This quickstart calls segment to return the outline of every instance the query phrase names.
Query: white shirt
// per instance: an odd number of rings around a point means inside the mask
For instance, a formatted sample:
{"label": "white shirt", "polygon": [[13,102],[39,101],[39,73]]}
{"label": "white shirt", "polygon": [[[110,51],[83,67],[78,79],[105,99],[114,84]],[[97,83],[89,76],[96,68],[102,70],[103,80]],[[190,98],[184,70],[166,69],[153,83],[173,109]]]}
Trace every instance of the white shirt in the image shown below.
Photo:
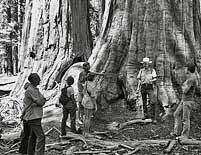
{"label": "white shirt", "polygon": [[74,95],[74,90],[72,86],[71,86],[67,88],[67,96],[70,97],[72,95]]}
{"label": "white shirt", "polygon": [[137,76],[137,79],[141,80],[141,84],[152,84],[152,81],[151,80],[155,79],[157,76],[155,69],[147,68],[149,69],[142,68],[139,72]]}

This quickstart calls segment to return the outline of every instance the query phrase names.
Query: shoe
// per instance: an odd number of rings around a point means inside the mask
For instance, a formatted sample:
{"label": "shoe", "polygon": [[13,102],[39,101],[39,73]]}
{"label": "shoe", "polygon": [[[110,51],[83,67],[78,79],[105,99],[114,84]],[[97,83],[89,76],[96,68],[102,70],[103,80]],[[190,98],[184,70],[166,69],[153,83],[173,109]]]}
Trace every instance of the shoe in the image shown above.
{"label": "shoe", "polygon": [[150,118],[145,114],[144,113],[144,117],[141,119],[144,120]]}
{"label": "shoe", "polygon": [[60,138],[65,138],[66,137],[66,133],[65,136],[63,133],[61,136],[60,134]]}
{"label": "shoe", "polygon": [[81,120],[76,121],[79,123],[77,124],[83,125],[83,121]]}
{"label": "shoe", "polygon": [[159,115],[159,117],[161,117],[162,118],[165,114],[165,112],[161,112]]}
{"label": "shoe", "polygon": [[71,131],[72,133],[77,134],[81,134],[77,131],[73,131],[75,130]]}
{"label": "shoe", "polygon": [[176,132],[171,132],[170,134],[172,138],[178,139],[176,138],[180,136],[175,133]]}
{"label": "shoe", "polygon": [[180,141],[183,141],[188,140],[188,137],[183,135],[179,136],[177,136],[176,139]]}
{"label": "shoe", "polygon": [[154,119],[153,121],[152,119],[152,122],[153,124],[157,124],[158,121]]}
{"label": "shoe", "polygon": [[79,127],[77,130],[78,135],[79,134],[83,134],[83,132],[82,128]]}

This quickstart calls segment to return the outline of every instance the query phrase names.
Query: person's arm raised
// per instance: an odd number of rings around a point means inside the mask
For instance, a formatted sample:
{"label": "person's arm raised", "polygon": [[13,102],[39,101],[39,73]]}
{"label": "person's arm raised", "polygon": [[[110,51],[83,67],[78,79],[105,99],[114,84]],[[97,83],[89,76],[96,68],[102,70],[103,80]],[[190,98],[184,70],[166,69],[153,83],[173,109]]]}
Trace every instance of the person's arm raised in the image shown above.
{"label": "person's arm raised", "polygon": [[105,75],[106,73],[106,71],[97,72],[93,71],[90,71],[93,73],[97,75]]}

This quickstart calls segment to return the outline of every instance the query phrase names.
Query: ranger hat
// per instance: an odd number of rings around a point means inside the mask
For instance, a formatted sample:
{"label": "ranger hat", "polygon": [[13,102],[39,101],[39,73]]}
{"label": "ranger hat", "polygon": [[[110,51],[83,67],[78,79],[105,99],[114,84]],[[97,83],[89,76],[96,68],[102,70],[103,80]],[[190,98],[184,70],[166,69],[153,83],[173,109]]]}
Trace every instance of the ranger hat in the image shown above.
{"label": "ranger hat", "polygon": [[152,63],[152,61],[150,61],[148,57],[144,57],[141,63]]}

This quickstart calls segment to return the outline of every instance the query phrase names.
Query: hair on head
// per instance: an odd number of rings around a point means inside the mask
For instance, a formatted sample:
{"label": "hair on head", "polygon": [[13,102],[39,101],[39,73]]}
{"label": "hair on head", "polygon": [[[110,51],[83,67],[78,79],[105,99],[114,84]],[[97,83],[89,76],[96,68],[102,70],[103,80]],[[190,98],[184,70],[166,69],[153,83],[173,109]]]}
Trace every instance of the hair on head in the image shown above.
{"label": "hair on head", "polygon": [[74,84],[74,78],[71,76],[69,76],[66,81],[68,82],[66,83],[70,86]]}
{"label": "hair on head", "polygon": [[95,74],[90,72],[90,73],[87,74],[87,80],[89,81],[93,81],[95,77]]}

